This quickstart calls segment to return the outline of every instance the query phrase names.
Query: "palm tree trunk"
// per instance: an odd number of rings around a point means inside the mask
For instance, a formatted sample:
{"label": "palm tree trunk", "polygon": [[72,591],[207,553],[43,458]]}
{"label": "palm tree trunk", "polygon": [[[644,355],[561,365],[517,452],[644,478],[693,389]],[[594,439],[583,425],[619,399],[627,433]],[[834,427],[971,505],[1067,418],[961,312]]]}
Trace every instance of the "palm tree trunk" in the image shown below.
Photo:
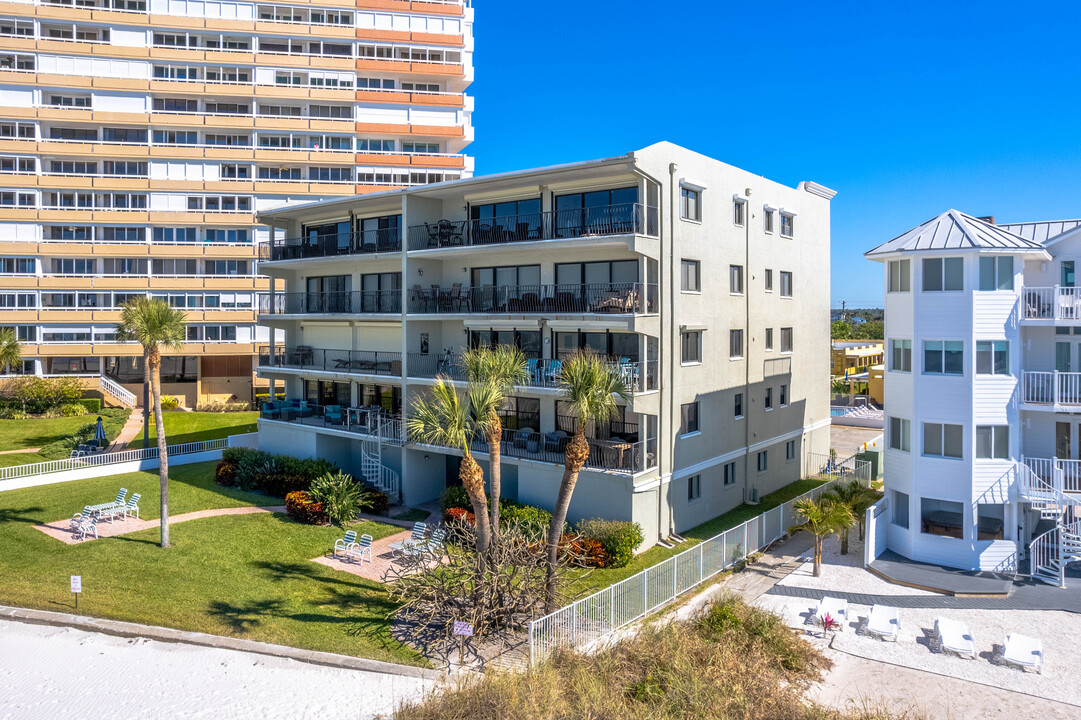
{"label": "palm tree trunk", "polygon": [[497,414],[493,413],[485,427],[490,462],[489,479],[491,502],[491,533],[497,536],[500,530],[499,526],[501,487],[501,452],[502,424]]}
{"label": "palm tree trunk", "polygon": [[849,528],[843,528],[841,535],[841,544],[840,555],[847,555],[849,548]]}
{"label": "palm tree trunk", "polygon": [[815,535],[814,550],[813,575],[815,577],[820,577],[821,571],[822,546],[823,542],[821,536]]}
{"label": "palm tree trunk", "polygon": [[864,540],[865,528],[864,521],[862,516],[858,522],[859,534],[859,540],[862,541]]}
{"label": "palm tree trunk", "polygon": [[468,452],[464,457],[460,466],[459,477],[469,497],[474,510],[477,548],[482,567],[490,544],[491,533],[482,470],[474,458]]}
{"label": "palm tree trunk", "polygon": [[565,468],[549,529],[547,550],[545,604],[547,613],[555,611],[555,570],[558,557],[558,548],[572,495],[581,469],[589,457],[589,446],[585,437],[584,422],[579,422],[575,434],[567,446]]}
{"label": "palm tree trunk", "polygon": [[147,353],[147,369],[150,376],[152,398],[156,428],[157,441],[159,453],[159,472],[161,507],[160,512],[161,548],[170,548],[169,533],[168,492],[168,463],[166,437],[161,402],[160,374],[161,360],[160,351],[155,347],[149,349]]}

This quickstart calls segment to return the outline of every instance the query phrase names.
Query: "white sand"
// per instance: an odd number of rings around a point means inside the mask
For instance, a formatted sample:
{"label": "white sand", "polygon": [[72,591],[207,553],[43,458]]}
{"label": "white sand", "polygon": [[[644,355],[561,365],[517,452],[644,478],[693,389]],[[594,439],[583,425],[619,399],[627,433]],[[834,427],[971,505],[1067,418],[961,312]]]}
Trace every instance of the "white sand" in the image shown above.
{"label": "white sand", "polygon": [[419,698],[436,683],[417,678],[324,667],[292,660],[236,651],[139,639],[128,639],[67,628],[59,628],[2,620],[0,624],[0,716],[3,720],[125,718],[211,718],[221,720],[247,718],[297,720],[367,719],[390,713],[403,700]]}

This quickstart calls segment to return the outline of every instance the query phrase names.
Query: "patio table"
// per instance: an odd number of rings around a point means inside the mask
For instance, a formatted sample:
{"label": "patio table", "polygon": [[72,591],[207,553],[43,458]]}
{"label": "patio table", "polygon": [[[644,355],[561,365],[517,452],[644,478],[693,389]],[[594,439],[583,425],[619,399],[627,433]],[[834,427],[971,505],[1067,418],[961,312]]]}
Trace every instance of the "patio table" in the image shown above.
{"label": "patio table", "polygon": [[427,546],[427,541],[423,541],[408,539],[400,542],[393,543],[388,547],[392,550],[406,555],[415,554],[421,551],[421,549]]}

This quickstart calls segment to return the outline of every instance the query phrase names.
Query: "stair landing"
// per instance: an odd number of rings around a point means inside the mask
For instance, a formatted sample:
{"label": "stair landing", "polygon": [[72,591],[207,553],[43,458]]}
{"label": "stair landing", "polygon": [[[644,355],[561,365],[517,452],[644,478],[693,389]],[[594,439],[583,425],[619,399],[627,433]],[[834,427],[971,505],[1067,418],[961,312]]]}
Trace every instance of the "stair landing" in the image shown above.
{"label": "stair landing", "polygon": [[870,571],[895,584],[958,597],[1007,597],[1013,588],[1015,579],[1014,574],[960,570],[939,565],[910,560],[892,551],[886,551],[867,566]]}

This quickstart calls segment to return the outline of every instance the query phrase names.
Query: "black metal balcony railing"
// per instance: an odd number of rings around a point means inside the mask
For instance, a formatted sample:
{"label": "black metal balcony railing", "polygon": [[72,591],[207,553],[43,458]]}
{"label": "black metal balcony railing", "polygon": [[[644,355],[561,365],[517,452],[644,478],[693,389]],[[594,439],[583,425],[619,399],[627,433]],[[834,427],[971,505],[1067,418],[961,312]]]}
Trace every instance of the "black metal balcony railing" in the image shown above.
{"label": "black metal balcony railing", "polygon": [[[608,440],[588,439],[590,453],[585,465],[586,469],[609,471],[632,474],[656,467],[656,439],[631,442],[616,437]],[[561,465],[565,464],[566,448],[571,436],[563,432],[540,433],[526,429],[517,430],[504,429],[500,450],[503,457],[524,459]],[[470,447],[475,453],[489,453],[489,445],[483,437],[477,437]]]}
{"label": "black metal balcony railing", "polygon": [[260,246],[260,259],[274,261],[391,252],[400,252],[402,245],[402,235],[401,228],[383,229],[291,238],[273,238],[267,243]]}
{"label": "black metal balcony railing", "polygon": [[379,291],[327,292],[263,294],[259,296],[259,313],[264,314],[278,315],[301,314],[353,314],[380,313],[401,314],[401,291],[397,290]]}
{"label": "black metal balcony railing", "polygon": [[355,408],[342,405],[325,405],[315,404],[308,401],[290,400],[265,403],[260,407],[260,419],[271,420],[309,426],[333,428],[362,435],[376,437],[384,442],[397,445],[403,445],[405,436],[400,415],[383,412],[381,408]]}
{"label": "black metal balcony railing", "polygon": [[[438,353],[432,354],[410,353],[408,357],[409,361],[409,373],[411,377],[434,378],[439,375],[456,380],[466,380],[465,373],[461,366],[460,360],[461,356],[448,353]],[[610,367],[620,373],[631,392],[636,393],[657,389],[657,361],[640,362],[629,358],[610,358]],[[527,359],[527,380],[523,386],[539,388],[561,388],[561,373],[563,361],[558,359],[532,359]]]}
{"label": "black metal balcony railing", "polygon": [[432,286],[429,290],[415,284],[409,292],[408,312],[428,314],[465,313],[563,313],[648,314],[656,312],[657,285],[652,284],[630,282],[622,283],[495,286],[467,288],[456,285],[449,287]]}
{"label": "black metal balcony railing", "polygon": [[657,208],[644,206],[638,202],[606,206],[523,214],[474,220],[441,220],[408,227],[408,249],[412,251],[447,247],[488,245],[592,236],[605,236],[635,234],[658,236]]}
{"label": "black metal balcony railing", "polygon": [[319,349],[302,346],[290,349],[286,348],[275,348],[273,354],[268,346],[261,346],[259,350],[259,367],[328,371],[392,377],[400,377],[402,372],[401,354],[396,352],[359,351]]}

